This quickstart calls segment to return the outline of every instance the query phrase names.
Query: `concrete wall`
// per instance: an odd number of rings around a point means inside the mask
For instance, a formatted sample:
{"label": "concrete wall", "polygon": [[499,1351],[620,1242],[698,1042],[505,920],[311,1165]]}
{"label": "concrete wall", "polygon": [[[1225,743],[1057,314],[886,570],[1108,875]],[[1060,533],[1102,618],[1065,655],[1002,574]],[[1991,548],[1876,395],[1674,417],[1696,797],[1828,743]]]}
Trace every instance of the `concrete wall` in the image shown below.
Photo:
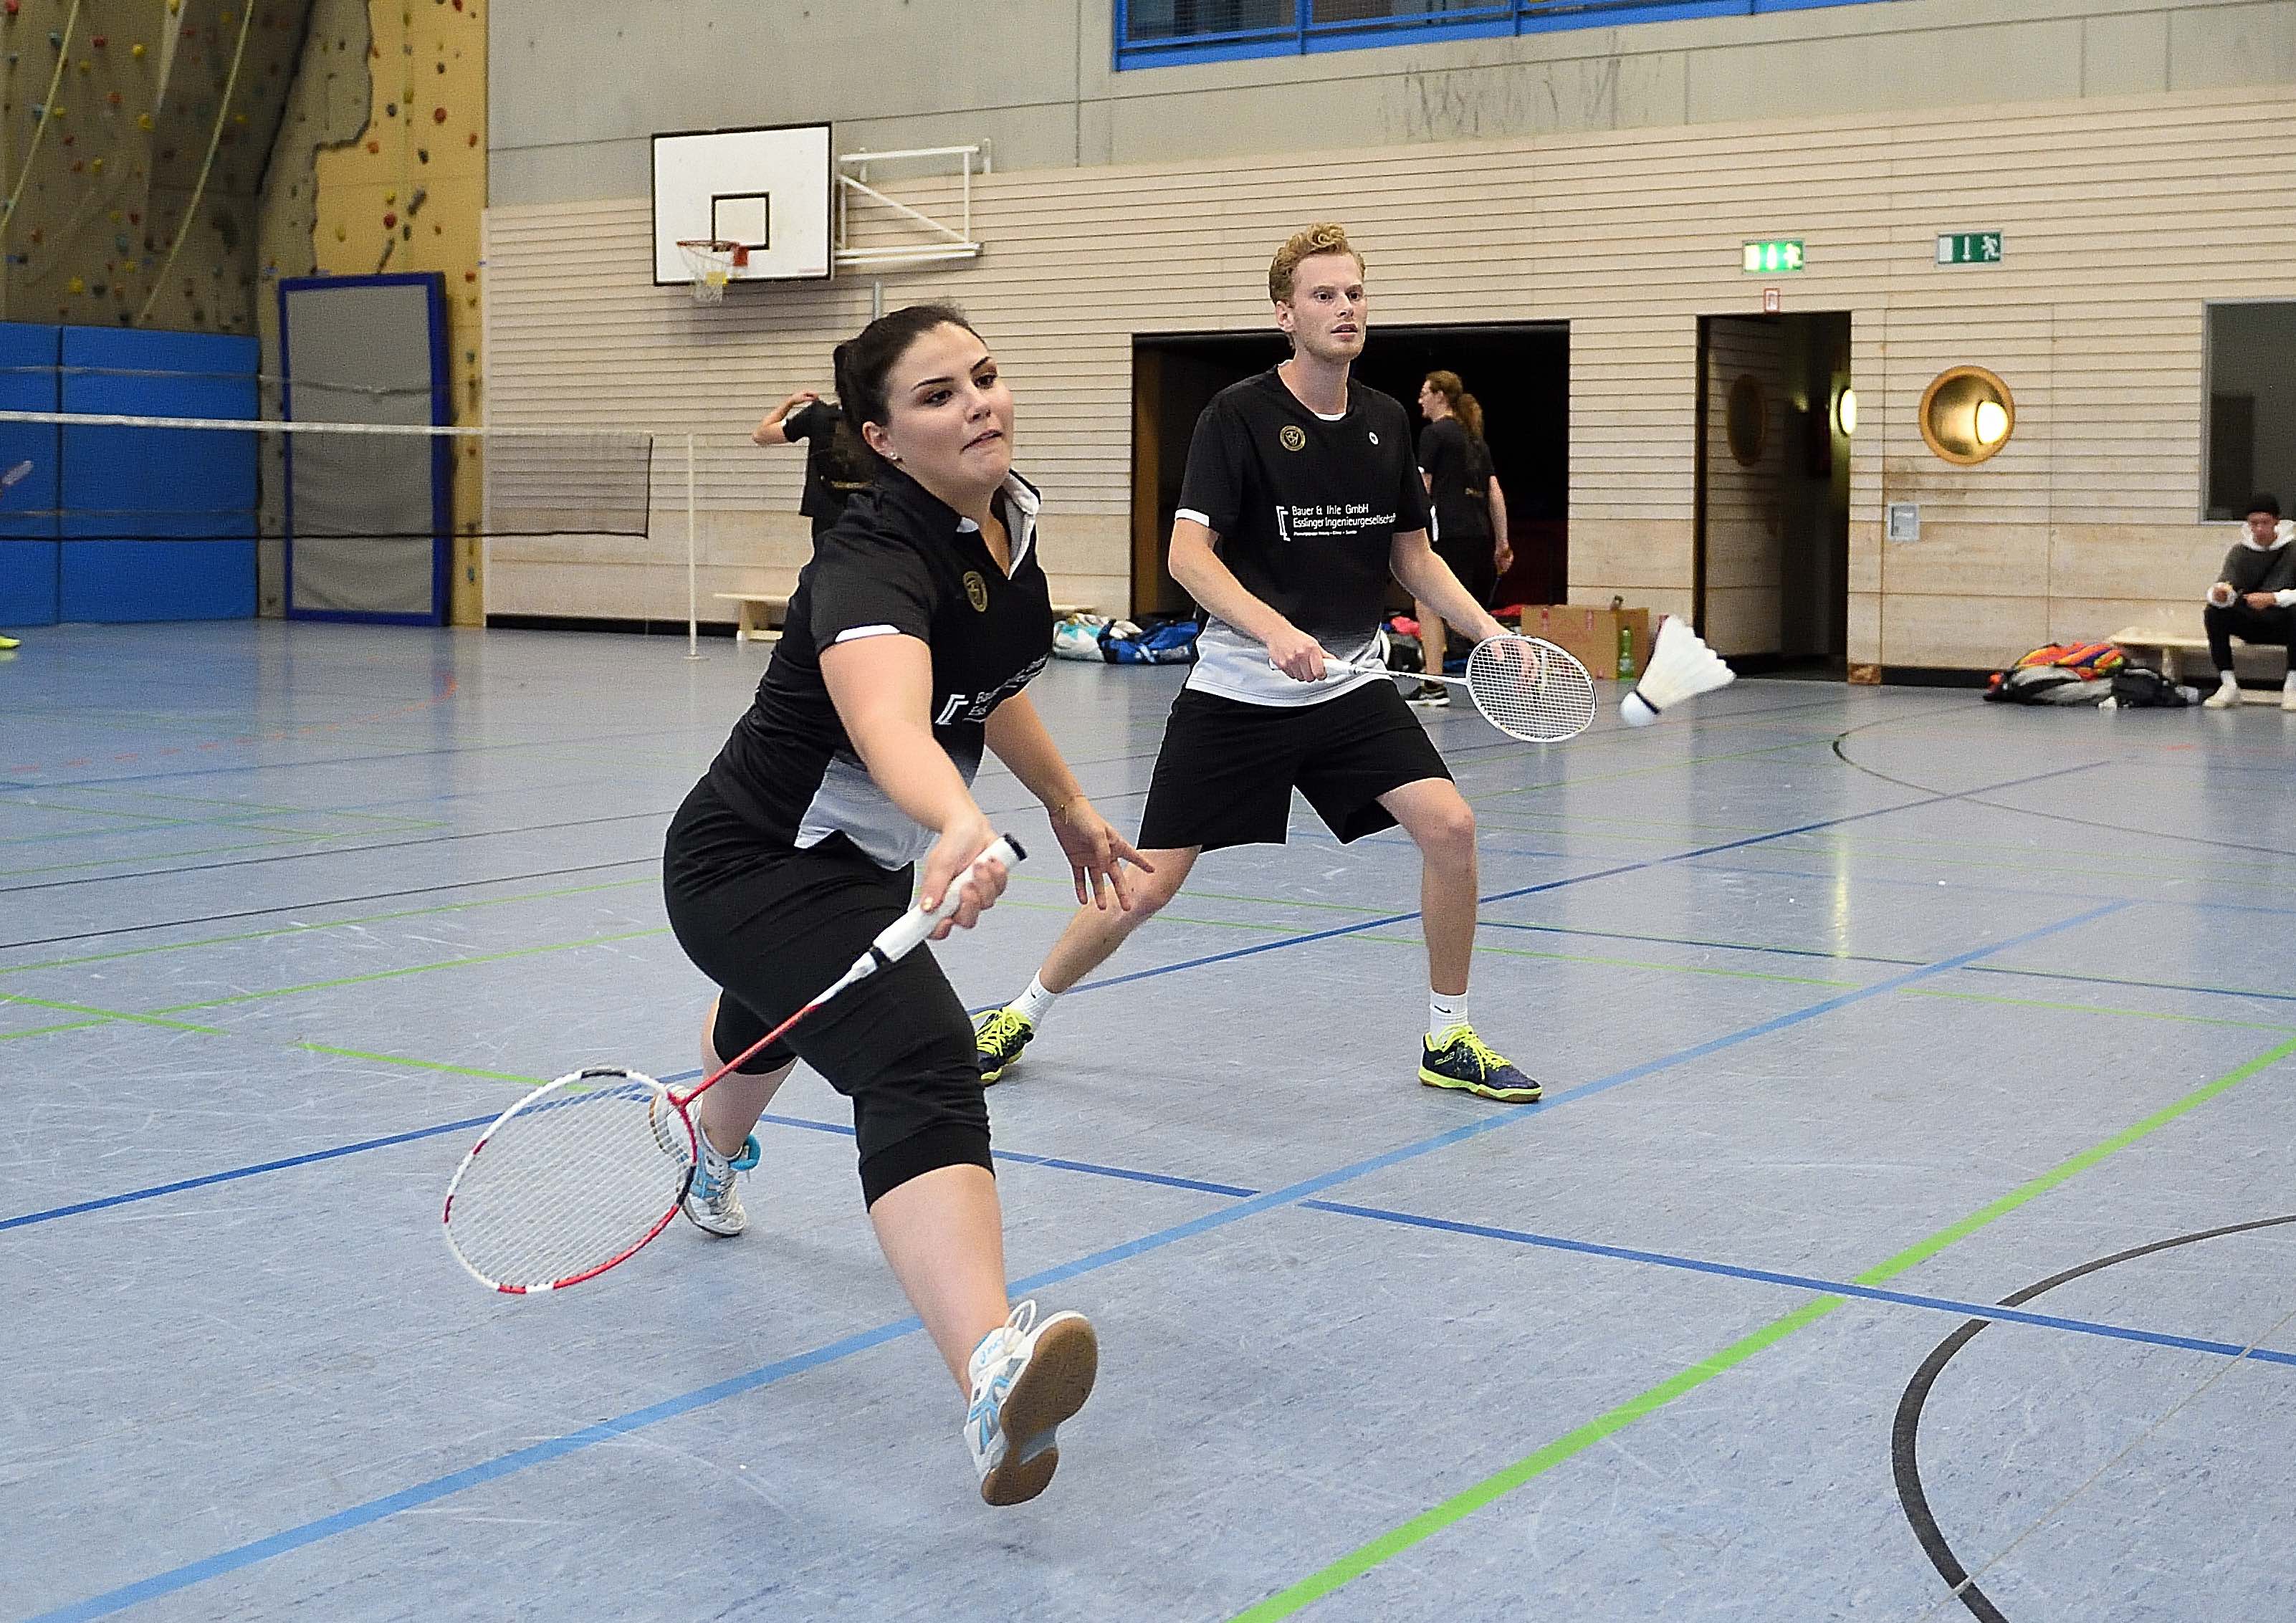
{"label": "concrete wall", "polygon": [[836,123],[840,151],[991,141],[999,169],[1152,164],[1188,160],[1917,110],[2296,83],[2296,0],[1915,0],[1114,72],[1111,0],[997,0],[993,5],[846,0],[838,4],[652,0],[644,7],[576,7],[562,0],[493,0],[491,196],[516,206],[634,195],[648,190],[648,137],[653,131],[825,120]]}

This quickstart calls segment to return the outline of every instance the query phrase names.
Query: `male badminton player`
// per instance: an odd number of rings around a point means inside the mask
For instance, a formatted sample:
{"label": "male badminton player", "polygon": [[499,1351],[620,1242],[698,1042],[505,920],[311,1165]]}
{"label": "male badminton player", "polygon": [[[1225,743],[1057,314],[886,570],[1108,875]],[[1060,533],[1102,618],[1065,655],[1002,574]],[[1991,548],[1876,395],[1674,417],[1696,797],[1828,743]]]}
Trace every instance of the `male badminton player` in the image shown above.
{"label": "male badminton player", "polygon": [[[996,836],[968,787],[985,744],[1048,807],[1084,898],[1122,909],[1133,882],[1121,865],[1138,856],[1091,807],[1022,690],[1046,662],[1052,627],[1046,580],[1034,552],[1038,493],[1013,471],[1013,402],[986,346],[955,309],[924,305],[881,317],[835,353],[839,396],[853,428],[884,465],[820,542],[791,598],[783,639],[748,710],[669,826],[663,870],[668,916],[682,947],[722,989],[703,1028],[706,1064],[742,1053],[836,979],[909,905],[912,864],[922,859],[921,901],[934,906],[954,884],[965,887],[952,924],[969,929],[1004,889],[1002,866],[972,865]],[[1088,1395],[1098,1357],[1092,1326],[1074,1312],[1037,1321],[1032,1302],[1009,1311],[988,1124],[964,1009],[927,952],[895,960],[704,1095],[687,1215],[708,1232],[733,1235],[745,1225],[731,1160],[800,1056],[853,1101],[863,1195],[885,1258],[970,1402],[964,1433],[989,1503],[1015,1504],[1042,1491],[1058,1462],[1054,1430]]]}
{"label": "male badminton player", "polygon": [[1149,865],[1129,910],[1084,909],[1066,929],[1022,996],[977,1025],[977,1060],[984,1084],[1001,1078],[1040,1026],[1054,1001],[1099,965],[1177,892],[1203,850],[1285,840],[1294,787],[1343,843],[1399,824],[1419,847],[1431,1003],[1418,1077],[1423,1083],[1506,1102],[1536,1101],[1541,1086],[1484,1044],[1469,1021],[1467,996],[1479,902],[1474,816],[1406,701],[1384,675],[1326,675],[1327,659],[1379,663],[1378,633],[1388,576],[1478,640],[1504,631],[1430,546],[1428,496],[1414,461],[1410,420],[1399,402],[1350,378],[1368,324],[1363,261],[1338,224],[1316,224],[1291,236],[1273,257],[1267,283],[1276,324],[1292,341],[1290,360],[1220,392],[1195,424],[1170,545],[1170,572],[1210,612],[1196,664],[1170,712],[1137,840]]}

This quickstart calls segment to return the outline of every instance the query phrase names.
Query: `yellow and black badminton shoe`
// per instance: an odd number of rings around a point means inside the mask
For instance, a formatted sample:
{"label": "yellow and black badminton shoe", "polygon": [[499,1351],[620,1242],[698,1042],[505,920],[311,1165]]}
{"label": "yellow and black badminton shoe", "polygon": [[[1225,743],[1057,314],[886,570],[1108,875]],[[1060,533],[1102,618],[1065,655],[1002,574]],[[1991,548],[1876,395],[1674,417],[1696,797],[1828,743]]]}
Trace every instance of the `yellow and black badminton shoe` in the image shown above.
{"label": "yellow and black badminton shoe", "polygon": [[983,1086],[996,1083],[1016,1062],[1035,1034],[1034,1024],[1013,1008],[1000,1008],[981,1017],[976,1026],[976,1062]]}
{"label": "yellow and black badminton shoe", "polygon": [[1541,1097],[1541,1085],[1487,1045],[1468,1026],[1452,1028],[1439,1049],[1431,1037],[1423,1043],[1420,1079],[1427,1086],[1463,1091],[1504,1102],[1530,1102]]}

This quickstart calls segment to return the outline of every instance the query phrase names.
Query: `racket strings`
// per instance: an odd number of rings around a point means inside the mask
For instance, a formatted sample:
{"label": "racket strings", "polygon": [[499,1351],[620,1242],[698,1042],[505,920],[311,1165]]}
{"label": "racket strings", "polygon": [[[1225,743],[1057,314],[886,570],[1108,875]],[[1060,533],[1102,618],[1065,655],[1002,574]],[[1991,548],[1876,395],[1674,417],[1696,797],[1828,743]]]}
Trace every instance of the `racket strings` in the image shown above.
{"label": "racket strings", "polygon": [[685,1184],[687,1158],[667,1152],[651,1120],[655,1085],[632,1079],[618,1085],[553,1086],[504,1116],[474,1151],[455,1183],[447,1216],[448,1239],[468,1266],[492,1284],[536,1287],[561,1283],[611,1261],[655,1231],[674,1209]]}
{"label": "racket strings", "polygon": [[1597,703],[1592,681],[1583,667],[1565,652],[1525,637],[1499,637],[1478,644],[1470,655],[1466,675],[1470,697],[1487,719],[1511,736],[1528,742],[1557,742],[1578,735],[1592,723]]}

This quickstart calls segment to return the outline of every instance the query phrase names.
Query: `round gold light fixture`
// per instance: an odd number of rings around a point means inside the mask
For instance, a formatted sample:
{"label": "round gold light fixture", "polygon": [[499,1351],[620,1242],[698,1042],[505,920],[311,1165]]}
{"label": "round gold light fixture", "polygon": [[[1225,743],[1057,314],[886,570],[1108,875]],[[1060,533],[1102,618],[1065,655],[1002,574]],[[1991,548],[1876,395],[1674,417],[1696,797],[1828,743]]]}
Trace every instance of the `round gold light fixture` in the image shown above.
{"label": "round gold light fixture", "polygon": [[1857,414],[1857,402],[1855,389],[1845,386],[1838,396],[1835,405],[1836,423],[1843,437],[1855,437]]}
{"label": "round gold light fixture", "polygon": [[1726,436],[1734,460],[1742,466],[1751,467],[1761,462],[1767,438],[1767,406],[1760,381],[1750,373],[1737,376],[1727,392],[1726,408]]}
{"label": "round gold light fixture", "polygon": [[1983,463],[1997,454],[2014,434],[2016,406],[2007,386],[1997,375],[1981,367],[1958,365],[1941,373],[1925,389],[1917,416],[1925,443],[1933,454],[1950,463],[1966,466]]}

